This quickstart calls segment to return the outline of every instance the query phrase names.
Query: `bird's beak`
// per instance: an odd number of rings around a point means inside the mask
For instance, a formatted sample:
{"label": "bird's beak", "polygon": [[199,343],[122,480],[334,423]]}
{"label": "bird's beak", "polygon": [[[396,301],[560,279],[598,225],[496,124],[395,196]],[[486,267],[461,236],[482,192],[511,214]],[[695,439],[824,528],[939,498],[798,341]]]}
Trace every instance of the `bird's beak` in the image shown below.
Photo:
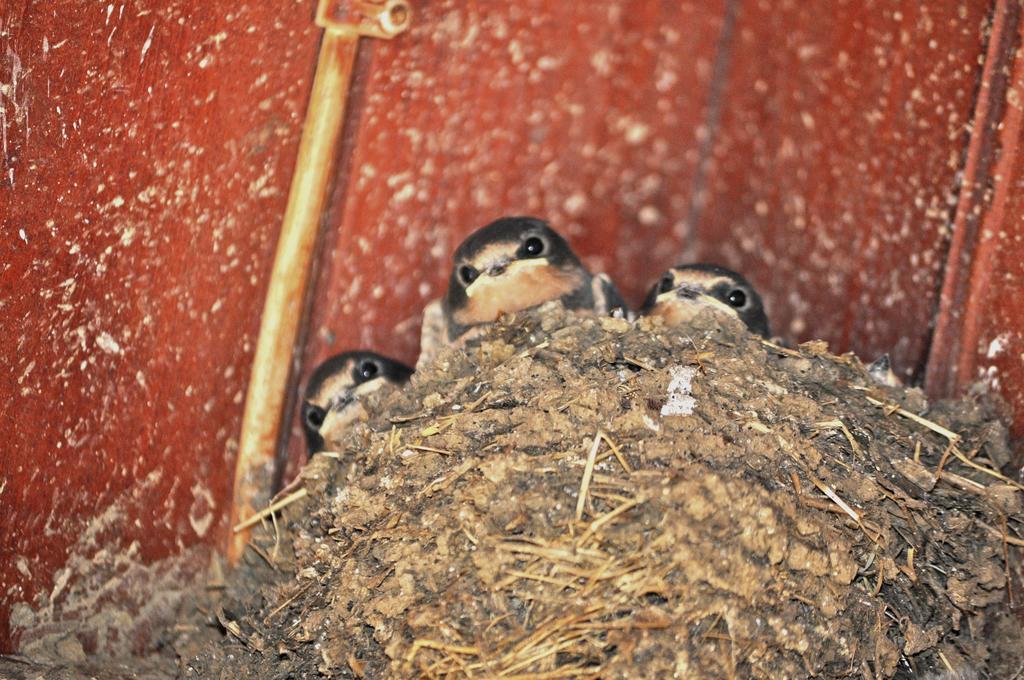
{"label": "bird's beak", "polygon": [[660,303],[668,302],[678,299],[690,301],[696,301],[700,295],[704,295],[701,289],[692,285],[684,283],[658,295],[656,301]]}
{"label": "bird's beak", "polygon": [[666,303],[675,300],[681,300],[687,303],[699,304],[708,306],[737,317],[739,316],[737,311],[733,308],[714,297],[707,294],[697,288],[685,285],[682,285],[672,290],[659,294],[655,300],[659,303]]}
{"label": "bird's beak", "polygon": [[370,380],[355,387],[344,390],[331,404],[324,421],[320,428],[319,433],[325,442],[331,442],[338,438],[361,414],[365,414],[361,401],[362,397],[381,388],[386,381],[379,377]]}
{"label": "bird's beak", "polygon": [[501,275],[509,269],[510,265],[515,262],[506,256],[490,263],[483,271],[484,274],[491,277],[496,277]]}
{"label": "bird's beak", "polygon": [[332,400],[327,410],[328,414],[338,412],[342,412],[350,406],[355,399],[355,395],[351,389],[346,389],[339,394],[334,400]]}
{"label": "bird's beak", "polygon": [[468,286],[466,287],[465,292],[467,297],[472,297],[475,291],[480,290],[479,284],[487,277],[491,279],[535,267],[548,265],[550,261],[546,258],[536,258],[513,260],[504,258],[490,264],[489,266],[482,270],[481,275]]}

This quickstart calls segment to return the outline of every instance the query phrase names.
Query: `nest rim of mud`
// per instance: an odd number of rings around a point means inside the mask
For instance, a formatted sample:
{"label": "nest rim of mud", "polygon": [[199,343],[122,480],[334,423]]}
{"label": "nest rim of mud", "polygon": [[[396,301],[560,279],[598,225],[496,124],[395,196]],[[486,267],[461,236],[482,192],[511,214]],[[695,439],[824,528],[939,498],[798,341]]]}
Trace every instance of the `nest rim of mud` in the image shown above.
{"label": "nest rim of mud", "polygon": [[[784,348],[707,317],[684,329],[667,329],[658,322],[577,317],[556,305],[506,318],[464,349],[445,350],[402,391],[370,398],[369,417],[301,472],[301,488],[279,504],[286,522],[268,522],[252,543],[261,560],[291,574],[255,597],[250,589],[220,621],[255,673],[271,651],[292,670],[358,677],[379,675],[545,677],[626,677],[635,669],[703,678],[734,674],[756,677],[896,677],[982,666],[1000,653],[975,634],[1000,616],[1020,512],[1020,486],[997,471],[1006,433],[988,422],[996,407],[976,405],[971,421],[957,422],[956,407],[930,406],[919,391],[886,389],[873,383],[855,357],[832,357],[821,342]],[[192,661],[200,668],[215,669],[223,649],[214,646]]]}

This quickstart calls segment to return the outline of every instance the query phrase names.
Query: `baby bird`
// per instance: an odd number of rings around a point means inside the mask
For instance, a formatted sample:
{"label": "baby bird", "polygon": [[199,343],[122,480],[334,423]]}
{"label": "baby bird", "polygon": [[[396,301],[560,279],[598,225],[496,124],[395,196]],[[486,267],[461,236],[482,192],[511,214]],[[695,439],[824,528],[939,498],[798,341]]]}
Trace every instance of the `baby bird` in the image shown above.
{"label": "baby bird", "polygon": [[472,327],[493,322],[501,315],[531,308],[553,300],[561,300],[567,309],[609,314],[615,310],[628,311],[625,302],[609,278],[604,274],[593,275],[586,269],[565,240],[544,221],[530,217],[505,217],[489,224],[469,236],[453,254],[453,268],[442,306],[447,342],[455,341]]}
{"label": "baby bird", "polygon": [[769,324],[760,295],[742,275],[726,268],[709,264],[690,264],[677,266],[668,270],[651,289],[640,311],[640,316],[659,316],[670,326],[686,323],[704,309],[712,309],[715,313],[734,317],[740,320],[751,332],[766,338],[770,337]]}
{"label": "baby bird", "polygon": [[404,364],[371,351],[349,351],[334,356],[326,360],[317,367],[307,384],[301,408],[302,423],[310,456],[323,449],[326,441],[335,441],[364,410],[359,399],[388,385],[399,386],[407,382],[414,371]]}

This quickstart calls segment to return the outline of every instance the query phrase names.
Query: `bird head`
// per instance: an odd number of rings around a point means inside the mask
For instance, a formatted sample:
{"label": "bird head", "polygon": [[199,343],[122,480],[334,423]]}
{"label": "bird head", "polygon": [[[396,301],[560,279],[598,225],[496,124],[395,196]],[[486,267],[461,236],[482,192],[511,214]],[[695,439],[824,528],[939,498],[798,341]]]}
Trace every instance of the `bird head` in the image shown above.
{"label": "bird head", "polygon": [[641,310],[641,315],[658,316],[664,319],[667,324],[674,325],[687,322],[703,310],[712,310],[715,314],[738,319],[753,333],[766,337],[770,336],[769,325],[761,297],[749,282],[740,274],[720,266],[707,264],[679,265],[668,270],[650,290]]}
{"label": "bird head", "polygon": [[588,285],[591,277],[565,240],[544,221],[528,217],[506,217],[491,223],[470,235],[453,254],[453,267],[443,307],[452,327],[461,328],[494,321],[501,315],[515,312],[565,297]]}
{"label": "bird head", "polygon": [[373,352],[365,351],[352,351],[339,354],[326,360],[317,367],[307,384],[301,408],[302,423],[310,455],[323,449],[325,442],[334,440],[362,413],[361,398],[388,385],[400,385],[407,382],[413,371],[408,366]]}

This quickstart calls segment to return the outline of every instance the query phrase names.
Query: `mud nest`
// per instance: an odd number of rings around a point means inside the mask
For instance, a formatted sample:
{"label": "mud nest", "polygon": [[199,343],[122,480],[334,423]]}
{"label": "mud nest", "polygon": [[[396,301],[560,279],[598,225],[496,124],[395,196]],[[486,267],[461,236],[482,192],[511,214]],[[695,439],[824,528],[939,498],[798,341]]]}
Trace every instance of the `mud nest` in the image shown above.
{"label": "mud nest", "polygon": [[983,399],[929,405],[919,391],[879,387],[854,356],[831,356],[822,342],[787,350],[706,317],[685,328],[667,329],[658,322],[575,317],[556,306],[507,318],[463,350],[447,350],[415,376],[409,388],[369,402],[371,416],[308,466],[281,517],[258,528],[248,560],[263,567],[263,586],[234,587],[216,614],[227,635],[181,662],[185,677],[525,677],[854,678],[989,676],[992,668],[1014,668],[1021,645],[1017,620],[1005,614],[1008,580],[1022,522],[1020,488],[995,471],[1008,460],[1005,431]]}

